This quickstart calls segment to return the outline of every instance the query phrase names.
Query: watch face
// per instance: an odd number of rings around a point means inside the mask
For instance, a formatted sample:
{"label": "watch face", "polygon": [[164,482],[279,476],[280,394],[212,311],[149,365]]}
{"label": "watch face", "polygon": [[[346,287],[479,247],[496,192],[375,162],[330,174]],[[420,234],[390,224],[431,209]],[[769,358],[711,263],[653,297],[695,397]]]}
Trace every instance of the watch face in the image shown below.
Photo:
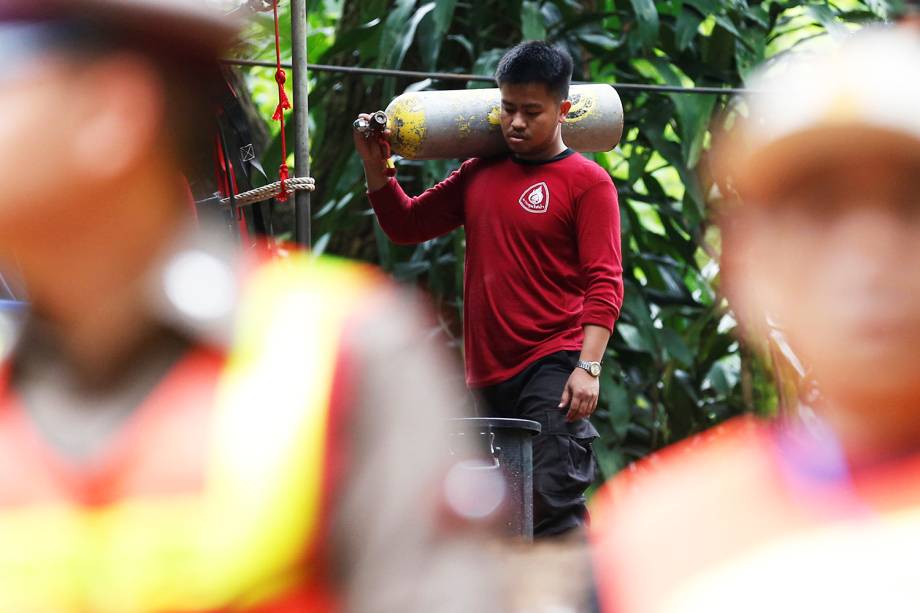
{"label": "watch face", "polygon": [[601,372],[601,368],[599,363],[592,363],[590,367],[590,374],[595,377],[599,376],[600,372]]}

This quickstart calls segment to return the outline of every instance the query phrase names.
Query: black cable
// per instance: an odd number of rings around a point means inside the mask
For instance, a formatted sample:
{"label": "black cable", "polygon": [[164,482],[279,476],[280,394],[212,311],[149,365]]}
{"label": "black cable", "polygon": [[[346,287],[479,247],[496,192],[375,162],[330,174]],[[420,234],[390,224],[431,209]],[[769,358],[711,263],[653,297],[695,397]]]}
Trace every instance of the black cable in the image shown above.
{"label": "black cable", "polygon": [[[345,74],[381,76],[386,77],[398,77],[469,82],[481,82],[495,84],[494,78],[489,76],[457,73],[430,72],[318,64],[308,64],[308,69],[312,71]],[[617,82],[610,84],[616,89],[622,91],[643,91],[659,93],[699,94],[710,95],[731,94],[735,95],[751,93],[751,90],[742,88],[706,87],[686,87],[662,85]],[[266,61],[224,58],[220,62],[230,65],[255,67],[276,68],[275,63]],[[290,63],[282,63],[283,68],[290,70],[294,69]]]}

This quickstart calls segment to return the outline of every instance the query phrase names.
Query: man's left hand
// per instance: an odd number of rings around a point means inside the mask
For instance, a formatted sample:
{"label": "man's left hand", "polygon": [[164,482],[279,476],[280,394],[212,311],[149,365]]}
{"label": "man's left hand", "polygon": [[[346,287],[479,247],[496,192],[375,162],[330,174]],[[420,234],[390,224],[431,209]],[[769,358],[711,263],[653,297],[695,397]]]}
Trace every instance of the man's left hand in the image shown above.
{"label": "man's left hand", "polygon": [[590,416],[596,408],[599,395],[599,381],[582,368],[576,368],[570,376],[564,388],[559,408],[569,407],[565,419],[570,422]]}

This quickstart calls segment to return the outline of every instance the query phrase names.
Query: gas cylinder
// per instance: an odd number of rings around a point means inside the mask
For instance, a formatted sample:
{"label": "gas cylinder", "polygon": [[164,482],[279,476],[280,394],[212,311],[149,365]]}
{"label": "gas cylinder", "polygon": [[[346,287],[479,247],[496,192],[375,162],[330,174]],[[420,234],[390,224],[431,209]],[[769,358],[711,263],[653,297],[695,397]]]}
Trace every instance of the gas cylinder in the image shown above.
{"label": "gas cylinder", "polygon": [[[508,150],[500,129],[500,89],[470,89],[411,92],[403,94],[393,100],[386,109],[392,151],[405,158],[416,160],[485,157],[502,153]],[[562,126],[563,139],[567,146],[579,152],[607,151],[618,145],[623,129],[623,108],[619,96],[613,87],[603,84],[580,84],[570,86],[569,98],[572,107]]]}

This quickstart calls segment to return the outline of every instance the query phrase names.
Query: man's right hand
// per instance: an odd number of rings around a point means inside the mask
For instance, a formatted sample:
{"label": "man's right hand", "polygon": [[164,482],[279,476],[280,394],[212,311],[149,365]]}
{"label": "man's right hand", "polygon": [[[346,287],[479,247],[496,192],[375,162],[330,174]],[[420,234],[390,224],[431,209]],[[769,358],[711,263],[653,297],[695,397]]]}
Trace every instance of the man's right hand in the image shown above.
{"label": "man's right hand", "polygon": [[[375,191],[385,186],[390,179],[386,174],[386,159],[380,138],[387,139],[391,135],[389,130],[373,133],[363,133],[353,128],[353,138],[356,150],[363,161],[369,193]],[[357,119],[371,120],[371,115],[366,113],[360,113]]]}

